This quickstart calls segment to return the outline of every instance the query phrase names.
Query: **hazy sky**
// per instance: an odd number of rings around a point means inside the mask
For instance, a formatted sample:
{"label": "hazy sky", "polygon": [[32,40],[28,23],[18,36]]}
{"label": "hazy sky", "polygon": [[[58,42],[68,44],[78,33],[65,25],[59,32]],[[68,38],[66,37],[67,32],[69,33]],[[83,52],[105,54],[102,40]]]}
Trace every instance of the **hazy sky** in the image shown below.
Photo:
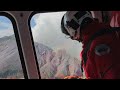
{"label": "hazy sky", "polygon": [[13,34],[14,34],[13,29],[12,23],[11,22],[8,18],[4,16],[0,16],[0,38],[5,36],[9,36]]}
{"label": "hazy sky", "polygon": [[[81,49],[81,44],[79,42],[71,40],[72,39],[67,39],[65,36],[67,35],[64,35],[61,31],[60,27],[61,19],[63,15],[66,12],[57,12],[53,13],[46,13],[38,14],[34,15],[31,21],[31,26],[33,26],[32,29],[33,37],[36,42],[39,42],[44,44],[50,47],[55,50],[62,49],[66,49],[71,55],[79,58],[79,55],[82,48]],[[32,25],[33,24],[35,25]]]}

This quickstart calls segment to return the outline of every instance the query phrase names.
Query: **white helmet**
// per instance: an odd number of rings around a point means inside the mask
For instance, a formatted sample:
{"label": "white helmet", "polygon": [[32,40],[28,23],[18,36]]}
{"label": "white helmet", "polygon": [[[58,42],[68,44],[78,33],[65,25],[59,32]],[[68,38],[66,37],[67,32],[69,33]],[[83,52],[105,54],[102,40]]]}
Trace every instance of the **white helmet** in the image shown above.
{"label": "white helmet", "polygon": [[81,29],[85,26],[87,26],[85,25],[89,23],[93,20],[92,13],[91,15],[90,11],[67,11],[64,15],[61,22],[61,26],[62,32],[73,37],[74,36],[79,33],[80,35]]}

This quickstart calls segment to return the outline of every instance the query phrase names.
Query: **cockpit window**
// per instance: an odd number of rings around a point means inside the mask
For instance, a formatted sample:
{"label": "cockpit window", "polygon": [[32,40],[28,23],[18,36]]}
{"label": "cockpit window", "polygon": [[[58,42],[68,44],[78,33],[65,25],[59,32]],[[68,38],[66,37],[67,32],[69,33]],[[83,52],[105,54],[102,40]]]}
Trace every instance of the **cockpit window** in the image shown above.
{"label": "cockpit window", "polygon": [[18,52],[18,48],[16,42],[13,26],[10,20],[11,19],[9,19],[5,16],[0,16],[0,79],[20,79],[24,78],[21,64],[19,54]]}
{"label": "cockpit window", "polygon": [[38,13],[34,15],[31,19],[30,25],[31,23],[31,29],[34,42],[35,49],[37,57],[37,58],[39,65],[41,77],[43,79],[62,79],[67,76],[71,75],[75,75],[80,76],[82,75],[81,68],[80,51],[81,53],[82,47],[80,43],[76,41],[70,40],[70,38],[66,38],[66,34],[65,36],[61,31],[61,30],[60,26],[62,17],[65,13],[66,11],[64,12],[56,12],[42,13]]}

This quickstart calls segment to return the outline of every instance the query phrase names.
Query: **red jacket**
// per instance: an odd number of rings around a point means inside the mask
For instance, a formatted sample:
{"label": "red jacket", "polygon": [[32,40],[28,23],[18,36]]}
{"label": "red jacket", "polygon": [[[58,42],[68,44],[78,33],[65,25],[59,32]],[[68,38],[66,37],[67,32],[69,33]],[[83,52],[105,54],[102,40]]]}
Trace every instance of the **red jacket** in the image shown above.
{"label": "red jacket", "polygon": [[[86,78],[95,79],[117,79],[119,78],[120,80],[120,41],[119,34],[117,33],[111,33],[113,34],[109,34],[105,35],[107,34],[98,37],[94,40],[93,41],[91,45],[90,49],[87,53],[88,61],[87,59],[86,65],[83,64],[84,69],[86,77]],[[93,34],[99,30],[101,30],[101,29],[106,27],[110,27],[110,26],[102,24],[95,22],[94,22],[90,24],[87,28],[83,30],[83,51],[81,53],[82,56],[84,50],[86,46],[86,44],[89,39]]]}

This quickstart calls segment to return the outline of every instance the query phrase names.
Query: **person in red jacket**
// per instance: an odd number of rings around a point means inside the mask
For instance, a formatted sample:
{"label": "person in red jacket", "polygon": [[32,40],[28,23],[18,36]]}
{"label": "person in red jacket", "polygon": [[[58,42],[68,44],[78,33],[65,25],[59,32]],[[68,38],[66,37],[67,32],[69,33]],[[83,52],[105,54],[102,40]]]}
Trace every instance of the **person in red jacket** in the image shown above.
{"label": "person in red jacket", "polygon": [[87,52],[87,59],[86,63],[83,57],[84,52],[87,46],[89,40],[95,33],[104,29],[109,30],[110,27],[111,29],[110,25],[103,23],[101,23],[95,20],[94,19],[92,16],[90,11],[67,11],[63,16],[61,22],[61,29],[63,33],[69,36],[72,40],[76,40],[82,43],[83,45],[82,47],[83,49],[80,56],[81,56],[82,62],[83,70],[85,73],[86,79],[120,79],[120,53],[119,55],[120,50],[119,45],[120,47],[120,40],[118,32],[114,32],[110,34],[106,34],[98,37],[93,40],[88,51]]}

